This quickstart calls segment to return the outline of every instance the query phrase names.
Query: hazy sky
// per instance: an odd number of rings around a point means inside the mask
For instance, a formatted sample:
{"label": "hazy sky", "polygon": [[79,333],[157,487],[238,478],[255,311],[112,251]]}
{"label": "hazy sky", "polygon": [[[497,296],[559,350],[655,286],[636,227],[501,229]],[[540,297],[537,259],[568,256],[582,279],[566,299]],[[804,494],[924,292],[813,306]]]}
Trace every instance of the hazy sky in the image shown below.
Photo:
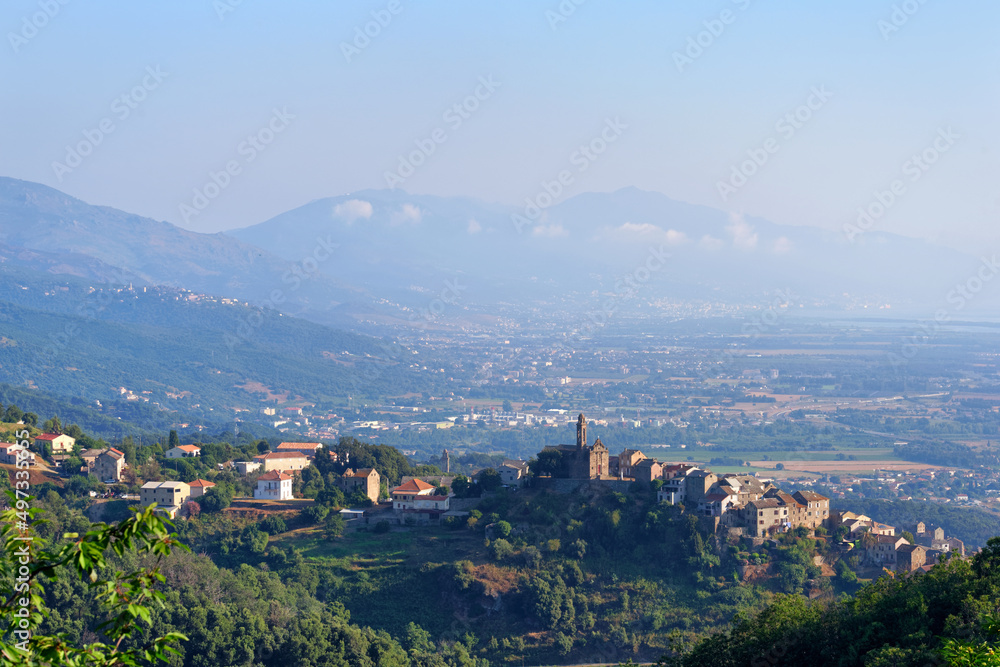
{"label": "hazy sky", "polygon": [[[1000,2],[853,0],[799,3],[752,0],[697,2],[421,2],[187,1],[182,3],[10,0],[0,9],[3,124],[0,128],[0,174],[49,184],[75,196],[208,232],[253,224],[313,199],[386,185],[386,172],[398,172],[401,156],[434,145],[399,185],[409,191],[519,203],[578,159],[589,163],[560,197],[633,185],[682,200],[772,219],[839,230],[898,182],[879,229],[936,240],[977,252],[997,245],[1000,207],[1000,40],[996,39]],[[590,142],[601,155],[576,152]],[[734,186],[722,199],[719,182]]]}

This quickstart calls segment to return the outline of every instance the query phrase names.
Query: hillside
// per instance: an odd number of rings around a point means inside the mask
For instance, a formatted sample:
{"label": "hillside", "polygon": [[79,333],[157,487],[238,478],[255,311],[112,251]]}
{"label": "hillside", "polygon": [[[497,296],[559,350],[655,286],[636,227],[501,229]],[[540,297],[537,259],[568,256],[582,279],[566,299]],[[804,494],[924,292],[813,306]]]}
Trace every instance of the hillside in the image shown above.
{"label": "hillside", "polygon": [[431,390],[437,385],[434,376],[410,367],[414,355],[408,350],[367,337],[341,332],[272,311],[164,288],[131,290],[108,286],[95,291],[81,281],[0,275],[0,288],[8,300],[0,300],[0,381],[17,387],[36,389],[66,399],[76,399],[93,408],[97,399],[110,409],[123,387],[148,399],[106,413],[157,430],[183,419],[223,423],[248,414],[277,398],[332,405],[346,401],[347,395],[358,397]]}

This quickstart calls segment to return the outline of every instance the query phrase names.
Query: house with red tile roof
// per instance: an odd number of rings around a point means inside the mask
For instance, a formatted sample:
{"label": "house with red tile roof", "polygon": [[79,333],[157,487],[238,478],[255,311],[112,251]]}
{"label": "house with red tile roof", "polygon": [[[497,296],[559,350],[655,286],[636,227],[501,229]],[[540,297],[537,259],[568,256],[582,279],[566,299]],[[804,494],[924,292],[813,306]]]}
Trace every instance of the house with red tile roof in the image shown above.
{"label": "house with red tile roof", "polygon": [[338,487],[344,492],[345,496],[354,493],[358,488],[374,503],[378,502],[381,489],[380,476],[378,472],[372,468],[366,468],[355,470],[348,468],[337,481]]}
{"label": "house with red tile roof", "polygon": [[261,475],[257,480],[257,489],[254,490],[254,498],[268,500],[289,500],[293,498],[292,491],[292,484],[293,480],[292,476],[276,470],[272,470]]}
{"label": "house with red tile roof", "polygon": [[184,458],[191,458],[199,456],[201,449],[194,445],[180,445],[170,449],[165,454],[166,457],[171,459]]}
{"label": "house with red tile roof", "polygon": [[391,493],[394,512],[401,523],[412,521],[422,523],[435,522],[439,521],[441,516],[449,510],[450,494],[439,494],[437,487],[415,478],[393,489]]}
{"label": "house with red tile roof", "polygon": [[126,466],[124,459],[124,453],[114,448],[110,448],[103,451],[94,459],[94,463],[90,466],[90,470],[99,480],[107,483],[112,482],[116,483],[121,481],[123,471]]}
{"label": "house with red tile roof", "polygon": [[217,485],[209,480],[198,479],[189,483],[192,498],[203,496],[211,488],[215,487]]}
{"label": "house with red tile roof", "polygon": [[281,451],[279,452],[271,452],[255,456],[254,461],[261,464],[265,472],[276,470],[288,472],[300,471],[310,465],[309,458],[301,452],[295,451]]}
{"label": "house with red tile roof", "polygon": [[42,443],[47,442],[51,444],[52,453],[67,453],[72,452],[75,442],[75,438],[64,434],[48,433],[42,433],[34,438],[36,443]]}

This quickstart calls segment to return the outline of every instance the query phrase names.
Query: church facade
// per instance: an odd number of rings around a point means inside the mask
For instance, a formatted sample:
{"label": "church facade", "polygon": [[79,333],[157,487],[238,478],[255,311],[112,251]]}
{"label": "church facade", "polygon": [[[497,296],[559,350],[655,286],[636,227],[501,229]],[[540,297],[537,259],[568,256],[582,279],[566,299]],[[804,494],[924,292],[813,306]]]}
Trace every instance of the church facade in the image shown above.
{"label": "church facade", "polygon": [[587,445],[587,424],[584,414],[578,416],[576,444],[545,447],[542,452],[559,452],[558,465],[552,472],[552,477],[572,479],[611,479],[609,468],[609,452],[606,446],[598,438],[593,445]]}

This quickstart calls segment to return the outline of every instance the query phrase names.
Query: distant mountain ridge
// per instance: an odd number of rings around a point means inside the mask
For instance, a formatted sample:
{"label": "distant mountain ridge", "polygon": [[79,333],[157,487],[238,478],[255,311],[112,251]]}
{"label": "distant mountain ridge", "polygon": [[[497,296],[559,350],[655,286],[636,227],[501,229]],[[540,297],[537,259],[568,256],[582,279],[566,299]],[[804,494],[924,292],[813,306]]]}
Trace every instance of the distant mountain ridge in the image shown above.
{"label": "distant mountain ridge", "polygon": [[[820,305],[828,310],[864,305],[893,307],[892,313],[931,316],[953,286],[969,279],[980,260],[921,241],[872,230],[851,241],[843,234],[804,226],[791,226],[677,201],[659,193],[626,188],[610,193],[583,193],[538,210],[527,203],[517,206],[488,203],[471,198],[412,195],[400,190],[368,190],[316,200],[261,223],[219,234],[202,234],[107,207],[93,206],[41,184],[0,177],[0,262],[52,274],[74,275],[92,281],[175,286],[202,293],[229,296],[329,325],[358,329],[377,322],[420,323],[419,313],[444,303],[444,316],[461,316],[469,306],[488,313],[492,304],[576,304],[583,310],[614,298],[621,311],[654,302],[694,300],[735,303],[790,290],[804,306]],[[961,315],[994,307],[998,300],[985,290]],[[623,292],[625,282],[639,287]]]}

